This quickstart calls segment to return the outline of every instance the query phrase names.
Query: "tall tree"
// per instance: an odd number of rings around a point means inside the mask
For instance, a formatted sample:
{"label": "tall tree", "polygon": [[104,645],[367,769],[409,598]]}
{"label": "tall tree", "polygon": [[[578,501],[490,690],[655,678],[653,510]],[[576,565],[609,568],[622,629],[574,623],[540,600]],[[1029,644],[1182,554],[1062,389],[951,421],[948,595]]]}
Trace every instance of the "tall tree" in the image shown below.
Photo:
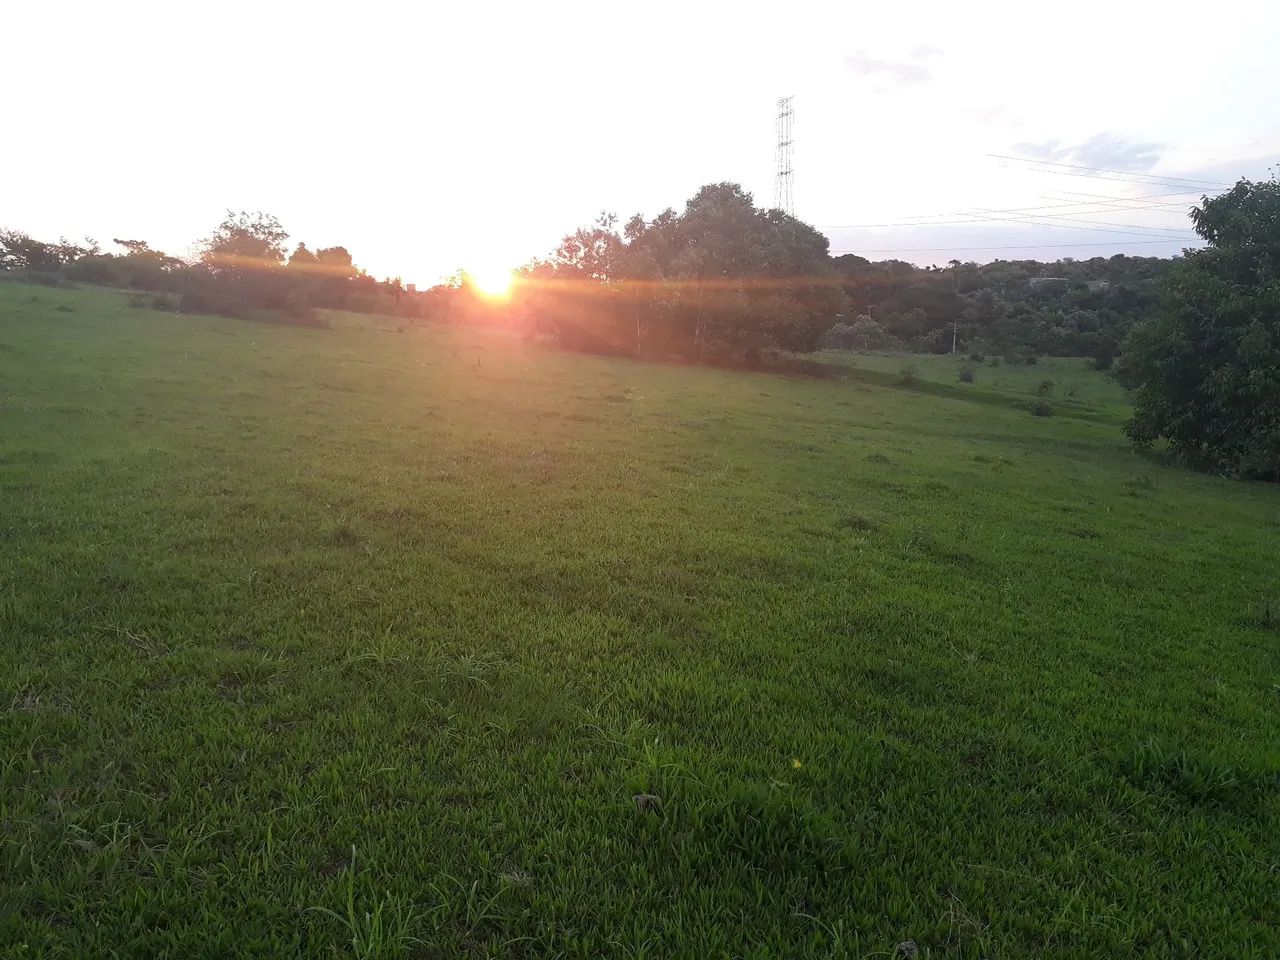
{"label": "tall tree", "polygon": [[317,257],[306,247],[305,243],[300,242],[289,257],[288,265],[290,268],[301,269],[313,268],[317,262]]}
{"label": "tall tree", "polygon": [[1208,243],[1204,249],[1187,253],[1166,280],[1162,310],[1130,332],[1117,367],[1117,378],[1136,391],[1134,415],[1126,429],[1136,444],[1149,445],[1160,438],[1168,441],[1173,451],[1186,460],[1239,475],[1280,481],[1280,181],[1259,183],[1242,180],[1227,193],[1205,201],[1191,213],[1196,231]]}
{"label": "tall tree", "polygon": [[279,266],[286,258],[285,242],[289,236],[276,217],[260,212],[228,212],[221,224],[201,245],[201,262],[214,271],[225,271],[235,275],[243,275],[247,272],[266,270]]}
{"label": "tall tree", "polygon": [[811,227],[779,211],[757,209],[750,194],[734,183],[717,183],[702,187],[679,213],[669,209],[650,222],[634,215],[618,233],[616,216],[604,214],[593,225],[566,236],[547,262],[537,268],[533,311],[552,318],[564,343],[590,349],[672,352],[720,362],[746,359],[768,345],[793,350],[812,350],[838,314],[843,297],[831,267],[826,239]]}

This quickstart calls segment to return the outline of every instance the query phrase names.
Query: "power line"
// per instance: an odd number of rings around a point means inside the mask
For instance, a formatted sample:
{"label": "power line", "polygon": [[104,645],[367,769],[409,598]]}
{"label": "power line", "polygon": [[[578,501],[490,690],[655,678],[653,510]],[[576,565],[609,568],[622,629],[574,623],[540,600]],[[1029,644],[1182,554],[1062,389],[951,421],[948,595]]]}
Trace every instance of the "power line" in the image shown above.
{"label": "power line", "polygon": [[831,256],[867,253],[934,252],[998,250],[1095,247],[1125,245],[1137,245],[1178,243],[1185,244],[1185,240],[1174,238],[1162,240],[1113,241],[1096,243],[1065,243],[985,246],[939,247],[884,248],[863,248],[859,250],[846,250],[828,251]]}
{"label": "power line", "polygon": [[[1127,179],[1120,177],[1090,174],[1061,170],[1035,170],[1034,172],[1056,175],[1069,176],[1098,180],[1106,180],[1116,182],[1142,185],[1171,187],[1182,185],[1178,183],[1154,180]],[[1208,189],[1221,190],[1231,189],[1228,185],[1214,184],[1206,185]]]}
{"label": "power line", "polygon": [[[1013,220],[1013,222],[1035,223],[1039,225],[1059,225],[1066,228],[1068,223],[1057,224],[1051,223],[1047,224],[1038,222],[1043,220],[1060,221],[1066,221],[1073,223],[1096,225],[1100,228],[1106,226],[1135,229],[1145,231],[1174,232],[1188,234],[1192,231],[1188,228],[1177,228],[1118,223],[1107,221],[1089,221],[1074,217],[1050,214],[1039,214],[1034,219],[1025,217],[1021,219],[1009,218],[998,218]],[[1076,229],[1089,229],[1089,226],[1073,228]],[[977,208],[981,211],[985,208]],[[1107,211],[1096,211],[1101,213]]]}
{"label": "power line", "polygon": [[[1195,183],[1208,187],[1230,188],[1230,184],[1212,182],[1212,180],[1198,180],[1185,177],[1168,177],[1164,174],[1156,173],[1139,173],[1135,170],[1112,170],[1102,166],[1086,166],[1082,164],[1065,164],[1055,160],[1035,160],[1028,156],[1011,156],[1007,154],[986,154],[994,157],[998,160],[1013,160],[1021,164],[1041,164],[1045,166],[1067,166],[1074,170],[1091,170],[1095,173],[1117,173],[1122,174],[1126,177],[1145,177],[1150,179],[1173,180],[1179,183]],[[1052,170],[1041,170],[1041,173],[1052,173]]]}
{"label": "power line", "polygon": [[[963,219],[925,223],[888,223],[868,226],[915,229],[960,225],[971,225],[985,223],[1006,223],[1047,227],[1066,230],[1078,230],[1154,238],[1157,230],[1162,233],[1175,232],[1185,234],[1184,239],[1194,239],[1189,228],[1169,228],[1102,222],[1095,226],[1093,221],[1059,222],[1075,218],[1060,217],[1049,220],[1050,215],[1012,217],[990,216],[974,213]],[[854,227],[834,228],[825,229],[859,229]],[[1111,229],[1117,227],[1126,229]]]}
{"label": "power line", "polygon": [[[1045,173],[1055,175],[1055,177],[1082,177],[1088,180],[1110,180],[1115,183],[1135,183],[1145,187],[1182,187],[1186,185],[1162,179],[1131,179],[1123,177],[1109,177],[1104,173],[1077,173],[1073,170],[1042,170],[1036,169],[1028,173]],[[1205,183],[1202,189],[1231,189],[1226,183]]]}
{"label": "power line", "polygon": [[[1171,197],[1192,195],[1197,196],[1204,195],[1205,191],[1201,189],[1194,189],[1132,198],[1114,197],[1077,191],[1064,190],[1059,192],[1072,196],[1089,197],[1112,203],[1141,203]],[[1160,205],[1170,205],[1181,206],[1181,203],[1159,204]]]}
{"label": "power line", "polygon": [[[1078,194],[1084,196],[1098,197],[1108,203],[1075,201],[1036,206],[990,210],[989,213],[1032,213],[1037,211],[1077,207],[1089,208],[1104,207],[1099,210],[1081,209],[1070,212],[1083,214],[1112,212],[1116,210],[1146,210],[1146,206],[1114,206],[1118,204],[1126,204],[1197,193],[1201,191],[1177,191],[1179,192],[1132,198],[1115,198],[1092,194]],[[908,215],[900,221],[877,223],[851,224],[817,224],[817,229],[859,229],[880,227],[927,226],[973,222],[969,219],[926,223],[913,223],[908,221],[925,220],[941,217],[973,217],[972,211],[955,211],[948,213],[940,213],[924,215]],[[1175,208],[1183,208],[1183,204],[1170,204]]]}

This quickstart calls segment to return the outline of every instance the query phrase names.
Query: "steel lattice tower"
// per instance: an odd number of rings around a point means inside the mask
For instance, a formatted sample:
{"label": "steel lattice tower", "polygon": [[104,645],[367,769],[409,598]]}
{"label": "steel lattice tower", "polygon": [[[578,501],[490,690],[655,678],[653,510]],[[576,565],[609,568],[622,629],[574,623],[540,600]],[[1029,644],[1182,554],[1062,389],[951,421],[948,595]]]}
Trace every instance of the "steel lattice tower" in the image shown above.
{"label": "steel lattice tower", "polygon": [[792,97],[778,99],[775,192],[774,207],[794,216],[793,179],[794,175],[792,159],[793,155],[792,122],[793,120]]}

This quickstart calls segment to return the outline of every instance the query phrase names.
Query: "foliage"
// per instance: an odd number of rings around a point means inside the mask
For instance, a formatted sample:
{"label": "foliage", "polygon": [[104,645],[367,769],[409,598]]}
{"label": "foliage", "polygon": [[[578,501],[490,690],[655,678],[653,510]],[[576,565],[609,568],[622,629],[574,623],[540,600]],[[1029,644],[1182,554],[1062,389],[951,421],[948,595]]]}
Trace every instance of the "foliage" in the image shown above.
{"label": "foliage", "polygon": [[45,243],[17,231],[0,231],[0,275],[56,286],[78,282],[165,294],[165,304],[176,298],[183,312],[245,316],[282,315],[294,321],[315,321],[314,307],[424,318],[442,318],[446,309],[438,289],[410,295],[397,280],[376,281],[354,265],[351,253],[342,245],[312,250],[300,242],[285,263],[287,233],[277,219],[269,214],[230,211],[210,236],[198,243],[199,256],[191,264],[157,250],[141,239],[116,238],[112,242],[124,250],[123,254],[104,253],[94,241]]}
{"label": "foliage", "polygon": [[[351,315],[326,334],[127,308],[124,293],[0,284],[0,479],[4,508],[0,557],[0,798],[0,954],[22,957],[350,957],[362,951],[428,957],[867,958],[912,938],[921,958],[1280,957],[1276,912],[1275,645],[1253,611],[1275,582],[1275,491],[1158,467],[1115,442],[1115,425],[1066,416],[1045,420],[982,399],[995,376],[1119,388],[1078,361],[1001,369],[962,390],[951,357],[916,358],[951,393],[646,364],[545,350],[459,324],[397,332]],[[1137,471],[1160,480],[1145,498],[1127,496],[1123,481]]]}
{"label": "foliage", "polygon": [[79,245],[62,238],[56,243],[41,242],[20,231],[0,230],[0,271],[18,271],[53,272],[83,257],[98,254],[97,243],[86,237],[86,245]]}
{"label": "foliage", "polygon": [[1186,256],[1168,276],[1161,312],[1130,332],[1115,372],[1119,380],[1134,389],[1134,414],[1126,430],[1135,443],[1145,447],[1163,438],[1183,461],[1245,477],[1280,481],[1280,181],[1256,183],[1243,180],[1227,193],[1204,201],[1193,213],[1195,228],[1209,245]]}
{"label": "foliage", "polygon": [[703,186],[679,213],[669,209],[650,221],[634,215],[619,232],[615,215],[603,214],[594,225],[566,236],[550,257],[527,270],[522,306],[564,345],[577,349],[655,356],[672,355],[714,363],[755,364],[765,350],[811,351],[834,323],[844,302],[831,270],[827,239],[813,228],[778,210],[757,209],[750,194],[734,183]]}
{"label": "foliage", "polygon": [[[1114,350],[1131,324],[1144,317],[1156,306],[1158,282],[1173,261],[1166,259],[1120,255],[1082,260],[1066,259],[1051,263],[1000,260],[987,264],[952,262],[944,268],[918,267],[900,260],[873,261],[848,253],[832,260],[850,305],[881,323],[887,334],[917,351],[942,353],[950,350],[953,326],[961,344],[973,353],[999,351],[1056,355],[1092,355],[1099,350]],[[1044,276],[1062,277],[1062,284],[1035,284]]]}
{"label": "foliage", "polygon": [[836,324],[823,336],[821,344],[823,349],[834,349],[867,351],[892,349],[898,345],[898,341],[881,324],[870,317],[863,315],[854,318],[850,321],[843,321]]}

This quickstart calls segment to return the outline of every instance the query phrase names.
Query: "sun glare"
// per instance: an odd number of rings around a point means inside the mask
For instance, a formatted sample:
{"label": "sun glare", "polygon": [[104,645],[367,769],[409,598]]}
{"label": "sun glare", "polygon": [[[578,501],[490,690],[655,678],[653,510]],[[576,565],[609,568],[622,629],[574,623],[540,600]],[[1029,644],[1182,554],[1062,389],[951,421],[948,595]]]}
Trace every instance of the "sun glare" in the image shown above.
{"label": "sun glare", "polygon": [[490,299],[500,300],[509,297],[514,281],[514,276],[512,270],[497,268],[484,268],[468,272],[468,277],[475,290],[483,296]]}

